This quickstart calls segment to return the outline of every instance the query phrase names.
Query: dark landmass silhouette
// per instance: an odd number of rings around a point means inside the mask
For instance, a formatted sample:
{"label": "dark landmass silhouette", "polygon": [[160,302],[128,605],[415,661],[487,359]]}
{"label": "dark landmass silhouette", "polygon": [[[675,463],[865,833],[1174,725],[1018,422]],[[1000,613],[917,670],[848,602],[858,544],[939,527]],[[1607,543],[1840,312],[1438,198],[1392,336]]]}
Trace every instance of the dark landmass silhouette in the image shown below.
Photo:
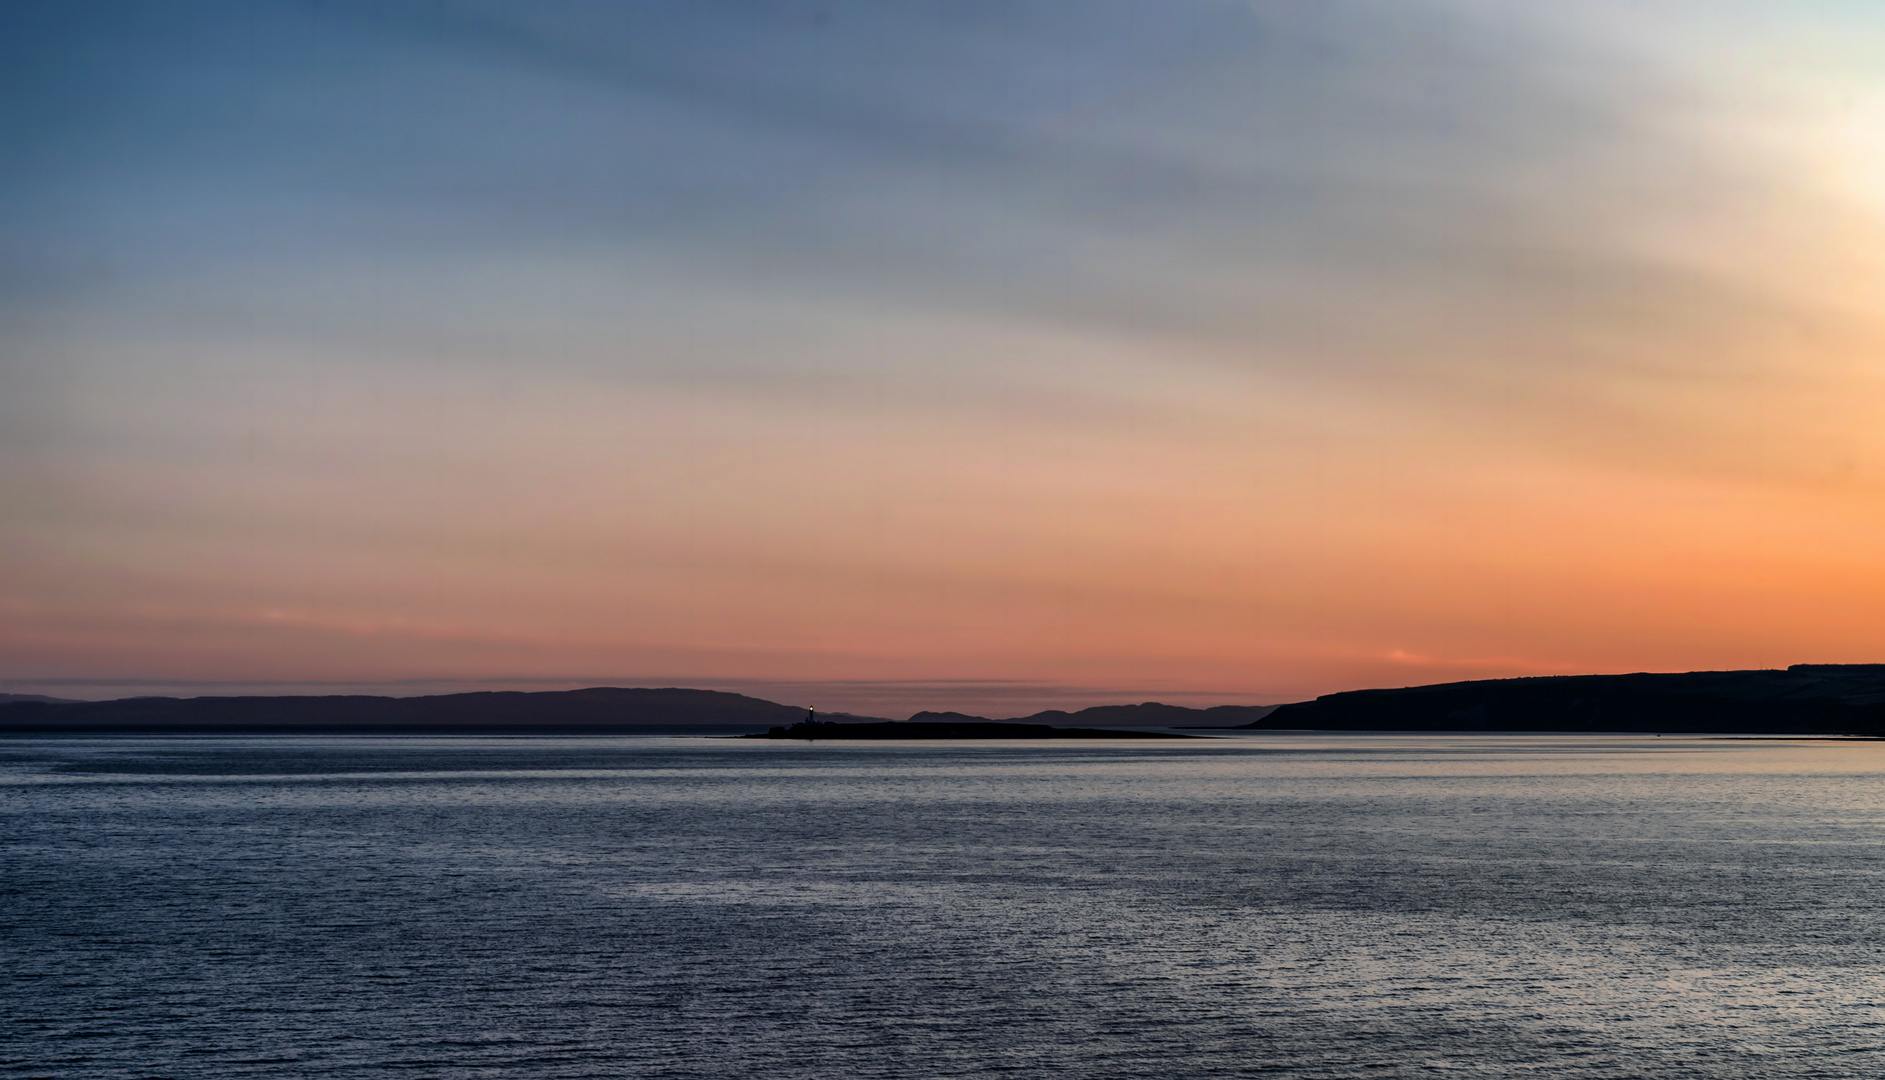
{"label": "dark landmass silhouette", "polygon": [[1072,722],[1091,727],[1098,726],[1226,728],[1248,726],[1261,720],[1280,707],[1276,705],[1218,706],[1201,709],[1147,702],[1135,705],[1096,706],[1074,712],[1047,710],[1027,716],[993,721],[988,718],[953,712],[920,712],[909,718],[912,723],[926,722],[931,723],[993,722],[1031,724],[1058,724]]}
{"label": "dark landmass silhouette", "polygon": [[42,695],[5,693],[0,693],[0,705],[21,702],[55,703],[71,700]]}
{"label": "dark landmass silhouette", "polygon": [[1265,730],[1506,731],[1852,735],[1885,736],[1885,665],[1799,665],[1788,669],[1531,677],[1342,692],[1283,706],[1243,728]]}
{"label": "dark landmass silhouette", "polygon": [[[627,732],[654,727],[746,726],[763,728],[804,719],[807,710],[734,693],[678,688],[594,688],[570,691],[520,692],[481,692],[403,698],[361,695],[311,696],[145,697],[96,702],[0,702],[0,733],[72,733],[599,734]],[[848,719],[877,722],[883,718],[857,717]]]}
{"label": "dark landmass silhouette", "polygon": [[766,733],[737,736],[750,739],[861,740],[1003,739],[1185,739],[1196,737],[1170,732],[1152,732],[1120,728],[1059,728],[1047,725],[990,721],[968,718],[957,721],[919,721],[914,719],[907,722],[857,722],[801,721],[788,727],[773,727]]}
{"label": "dark landmass silhouette", "polygon": [[[1002,721],[952,712],[920,712],[900,724],[883,718],[829,714],[811,734],[801,733],[806,709],[733,693],[679,688],[600,688],[537,692],[497,691],[401,698],[369,695],[197,697],[144,697],[92,702],[10,695],[0,697],[0,734],[172,733],[491,734],[611,734],[658,728],[741,727],[769,729],[754,738],[1111,738],[1170,737],[1169,733],[1115,729],[1611,732],[1885,736],[1885,665],[1799,665],[1782,670],[1559,676],[1489,680],[1335,693],[1295,704],[1194,709],[1151,702],[1068,711],[1052,710]],[[845,734],[822,733],[836,721]]]}

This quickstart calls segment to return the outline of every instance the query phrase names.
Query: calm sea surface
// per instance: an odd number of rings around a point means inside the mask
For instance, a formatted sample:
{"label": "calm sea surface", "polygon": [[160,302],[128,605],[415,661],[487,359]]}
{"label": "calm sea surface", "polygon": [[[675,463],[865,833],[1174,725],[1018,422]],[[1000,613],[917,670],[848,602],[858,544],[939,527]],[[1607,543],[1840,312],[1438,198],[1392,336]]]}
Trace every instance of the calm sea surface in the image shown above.
{"label": "calm sea surface", "polygon": [[0,1073],[65,1077],[1197,1077],[1224,1076],[1885,1077],[1885,745],[1634,737],[1262,736],[1176,744],[781,744],[680,739],[5,739],[0,754]]}

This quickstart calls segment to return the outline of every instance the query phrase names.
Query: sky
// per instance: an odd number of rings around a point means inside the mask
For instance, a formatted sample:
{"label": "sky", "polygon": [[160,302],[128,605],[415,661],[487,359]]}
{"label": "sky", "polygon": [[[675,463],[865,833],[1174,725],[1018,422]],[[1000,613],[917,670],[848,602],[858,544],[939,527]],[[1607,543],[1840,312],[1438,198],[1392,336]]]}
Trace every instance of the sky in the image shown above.
{"label": "sky", "polygon": [[934,707],[1003,715],[1108,702],[1263,703],[1346,689],[1498,676],[1885,662],[1885,5],[1827,0],[1404,0],[504,3],[482,0],[71,2],[0,5],[0,690],[74,696],[686,685],[889,716]]}

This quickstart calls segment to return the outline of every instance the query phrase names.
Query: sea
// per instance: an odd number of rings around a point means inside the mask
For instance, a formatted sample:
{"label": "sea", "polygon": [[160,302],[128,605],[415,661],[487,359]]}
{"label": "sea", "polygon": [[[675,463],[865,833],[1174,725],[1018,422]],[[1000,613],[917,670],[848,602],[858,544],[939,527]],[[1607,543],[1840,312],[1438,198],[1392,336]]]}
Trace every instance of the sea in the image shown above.
{"label": "sea", "polygon": [[138,737],[0,738],[0,1074],[49,1077],[834,1078],[907,1077],[1881,1077],[1885,1069],[1885,743],[1655,736],[1248,734],[1180,741],[804,743],[694,736],[630,738]]}

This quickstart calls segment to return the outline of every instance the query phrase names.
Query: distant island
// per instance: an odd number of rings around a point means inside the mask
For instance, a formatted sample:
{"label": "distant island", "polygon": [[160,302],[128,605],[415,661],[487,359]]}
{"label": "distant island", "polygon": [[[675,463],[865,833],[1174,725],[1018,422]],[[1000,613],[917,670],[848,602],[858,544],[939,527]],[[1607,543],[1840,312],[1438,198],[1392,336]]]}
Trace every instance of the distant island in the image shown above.
{"label": "distant island", "polygon": [[767,733],[738,736],[746,739],[861,740],[1012,739],[1181,739],[1194,737],[1167,731],[1148,731],[1120,728],[1059,728],[1048,725],[966,719],[961,721],[841,722],[805,720],[787,727],[773,727]]}
{"label": "distant island", "polygon": [[1070,723],[1091,727],[1229,728],[1254,726],[1281,706],[1274,705],[1226,705],[1199,709],[1152,702],[1138,704],[1097,706],[1075,711],[1047,710],[1024,716],[997,720],[954,712],[920,711],[909,718],[910,723],[984,723],[991,722],[1044,725]]}
{"label": "distant island", "polygon": [[1507,732],[1609,732],[1885,736],[1885,665],[1800,665],[1781,670],[1555,676],[1485,680],[1335,693],[1293,704],[1190,708],[1151,702],[997,719],[952,712],[919,712],[905,721],[832,713],[808,731],[806,709],[739,694],[686,688],[599,688],[533,692],[504,691],[406,697],[339,695],[144,697],[92,702],[13,695],[0,698],[0,734],[452,734],[537,735],[630,734],[657,728],[750,728],[753,738],[1167,738],[1171,729],[1246,731],[1337,730]]}

